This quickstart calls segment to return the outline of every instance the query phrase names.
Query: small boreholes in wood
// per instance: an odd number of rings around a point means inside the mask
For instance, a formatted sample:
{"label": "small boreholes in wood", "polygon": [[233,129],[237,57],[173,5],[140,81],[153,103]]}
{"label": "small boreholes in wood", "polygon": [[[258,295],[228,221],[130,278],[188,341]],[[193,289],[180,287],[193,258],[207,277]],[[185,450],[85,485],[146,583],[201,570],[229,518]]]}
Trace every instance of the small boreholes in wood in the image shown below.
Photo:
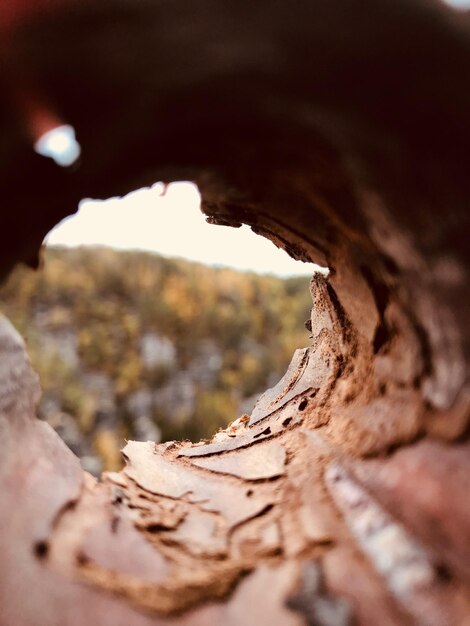
{"label": "small boreholes in wood", "polygon": [[250,489],[246,491],[246,495],[247,497],[251,497],[253,494],[254,493],[252,489]]}
{"label": "small boreholes in wood", "polygon": [[121,489],[117,488],[113,488],[112,493],[112,504],[117,505],[122,504],[122,503],[124,499],[124,493]]}
{"label": "small boreholes in wood", "polygon": [[173,529],[158,523],[154,523],[152,524],[147,525],[149,526],[145,526],[145,530],[150,533],[168,532],[168,531]]}
{"label": "small boreholes in wood", "polygon": [[308,404],[308,401],[305,397],[300,403],[298,408],[300,412],[301,411],[304,411]]}
{"label": "small boreholes in wood", "polygon": [[418,375],[413,378],[412,385],[414,389],[419,389],[421,385],[421,377],[422,376]]}
{"label": "small boreholes in wood", "polygon": [[34,553],[38,559],[44,559],[48,556],[49,550],[49,546],[48,542],[44,541],[39,541],[34,544],[34,545],[33,549]]}
{"label": "small boreholes in wood", "polygon": [[88,564],[89,563],[89,559],[87,555],[86,555],[82,552],[78,552],[76,556],[76,561],[79,566],[84,566]]}
{"label": "small boreholes in wood", "polygon": [[253,519],[262,517],[263,516],[270,512],[274,507],[274,504],[270,503],[272,504],[265,505],[267,506],[261,510],[257,515],[255,515]]}
{"label": "small boreholes in wood", "polygon": [[113,534],[117,533],[118,527],[120,522],[120,518],[116,516],[112,518],[111,525],[111,530]]}
{"label": "small boreholes in wood", "polygon": [[435,565],[435,570],[438,578],[443,582],[448,582],[452,580],[452,575],[449,569],[446,564],[440,563]]}
{"label": "small boreholes in wood", "polygon": [[271,434],[271,429],[272,428],[268,427],[266,429],[259,433],[255,435],[254,436],[253,438],[255,439],[260,437],[264,435],[268,435]]}
{"label": "small boreholes in wood", "polygon": [[292,417],[289,417],[285,419],[284,420],[282,423],[283,427],[287,427],[291,422],[292,421]]}

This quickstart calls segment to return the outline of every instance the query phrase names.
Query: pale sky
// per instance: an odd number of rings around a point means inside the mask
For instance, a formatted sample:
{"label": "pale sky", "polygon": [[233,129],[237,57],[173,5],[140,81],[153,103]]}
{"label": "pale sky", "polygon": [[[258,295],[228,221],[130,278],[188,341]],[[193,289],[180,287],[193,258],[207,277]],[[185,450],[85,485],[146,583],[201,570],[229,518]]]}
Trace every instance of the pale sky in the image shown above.
{"label": "pale sky", "polygon": [[470,0],[444,0],[445,3],[451,6],[458,8],[462,8],[466,9],[470,8]]}
{"label": "pale sky", "polygon": [[119,249],[134,249],[151,251],[167,256],[175,256],[212,265],[224,265],[240,270],[250,270],[260,273],[271,273],[282,276],[305,274],[311,275],[319,266],[296,261],[265,238],[255,234],[246,225],[238,229],[208,224],[200,210],[200,197],[196,186],[187,182],[170,184],[162,197],[163,185],[159,183],[152,187],[133,192],[124,197],[100,201],[85,200],[81,202],[78,212],[59,223],[48,235],[45,240],[46,245],[60,245],[70,247],[82,245],[104,245]]}

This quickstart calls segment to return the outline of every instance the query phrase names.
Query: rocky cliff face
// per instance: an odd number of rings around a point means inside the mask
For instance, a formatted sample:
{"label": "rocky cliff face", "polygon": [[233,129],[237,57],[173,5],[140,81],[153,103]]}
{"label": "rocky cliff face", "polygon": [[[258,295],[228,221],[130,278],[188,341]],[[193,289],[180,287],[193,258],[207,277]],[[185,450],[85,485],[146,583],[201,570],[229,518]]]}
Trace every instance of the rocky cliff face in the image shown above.
{"label": "rocky cliff face", "polygon": [[33,365],[39,374],[43,393],[38,408],[39,416],[49,422],[81,460],[84,468],[98,476],[103,469],[116,470],[123,466],[120,451],[126,439],[142,440],[197,439],[211,436],[239,415],[251,411],[257,398],[267,386],[281,377],[294,350],[308,342],[308,333],[303,324],[310,311],[309,279],[300,277],[286,279],[206,266],[151,254],[82,247],[74,250],[48,249],[43,251],[41,271],[36,273],[19,268],[0,292],[0,307],[25,336]]}

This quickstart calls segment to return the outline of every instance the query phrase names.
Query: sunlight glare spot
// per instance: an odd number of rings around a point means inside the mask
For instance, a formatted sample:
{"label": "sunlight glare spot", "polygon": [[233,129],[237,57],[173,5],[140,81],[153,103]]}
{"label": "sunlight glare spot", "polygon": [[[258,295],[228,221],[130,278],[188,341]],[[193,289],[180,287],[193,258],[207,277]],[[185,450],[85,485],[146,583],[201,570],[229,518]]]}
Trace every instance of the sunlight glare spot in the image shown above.
{"label": "sunlight glare spot", "polygon": [[470,0],[443,0],[444,3],[454,8],[458,9],[465,10],[470,8]]}
{"label": "sunlight glare spot", "polygon": [[43,134],[34,144],[34,150],[42,156],[52,158],[56,164],[62,167],[67,167],[76,162],[80,155],[81,151],[80,146],[75,137],[75,131],[73,127],[69,125],[61,125]]}
{"label": "sunlight glare spot", "polygon": [[255,234],[246,224],[238,229],[216,226],[207,223],[200,211],[200,195],[196,185],[187,182],[170,184],[167,191],[162,183],[134,191],[122,198],[117,197],[102,201],[85,200],[80,203],[78,213],[60,222],[45,239],[45,245],[71,247],[80,245],[107,246],[117,249],[144,250],[170,257],[180,257],[210,265],[231,267],[238,270],[287,276],[312,274],[316,271],[329,272],[326,268],[292,259],[285,251],[278,248],[268,240]]}

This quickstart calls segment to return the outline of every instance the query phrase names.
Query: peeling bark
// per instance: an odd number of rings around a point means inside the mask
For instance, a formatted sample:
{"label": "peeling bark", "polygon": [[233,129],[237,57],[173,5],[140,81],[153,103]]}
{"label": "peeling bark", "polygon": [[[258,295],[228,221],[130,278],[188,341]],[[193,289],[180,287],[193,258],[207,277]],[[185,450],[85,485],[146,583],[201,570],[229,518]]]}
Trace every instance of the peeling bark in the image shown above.
{"label": "peeling bark", "polygon": [[[50,13],[10,12],[3,23],[5,67],[0,76],[11,97],[0,110],[4,139],[2,194],[12,207],[1,215],[1,271],[6,274],[14,262],[34,260],[44,233],[84,195],[109,195],[161,179],[190,178],[200,186],[204,212],[212,222],[235,226],[246,223],[297,258],[327,263],[332,274],[312,278],[311,345],[297,351],[283,379],[260,398],[254,410],[206,442],[127,443],[123,471],[92,479],[53,431],[34,417],[39,388],[20,337],[5,319],[0,323],[0,624],[7,626],[63,624],[241,624],[302,625],[385,624],[464,625],[470,614],[469,390],[467,380],[469,334],[466,286],[469,179],[464,164],[470,150],[468,20],[437,4],[420,2],[299,2],[294,21],[289,5],[200,2],[199,11],[179,4],[110,2],[103,8],[57,0]],[[30,151],[25,128],[38,105],[56,107],[74,124],[83,147],[83,161],[77,172],[65,172]],[[27,91],[30,105],[11,127],[12,104],[20,94]],[[130,55],[119,54],[123,35]]]}

